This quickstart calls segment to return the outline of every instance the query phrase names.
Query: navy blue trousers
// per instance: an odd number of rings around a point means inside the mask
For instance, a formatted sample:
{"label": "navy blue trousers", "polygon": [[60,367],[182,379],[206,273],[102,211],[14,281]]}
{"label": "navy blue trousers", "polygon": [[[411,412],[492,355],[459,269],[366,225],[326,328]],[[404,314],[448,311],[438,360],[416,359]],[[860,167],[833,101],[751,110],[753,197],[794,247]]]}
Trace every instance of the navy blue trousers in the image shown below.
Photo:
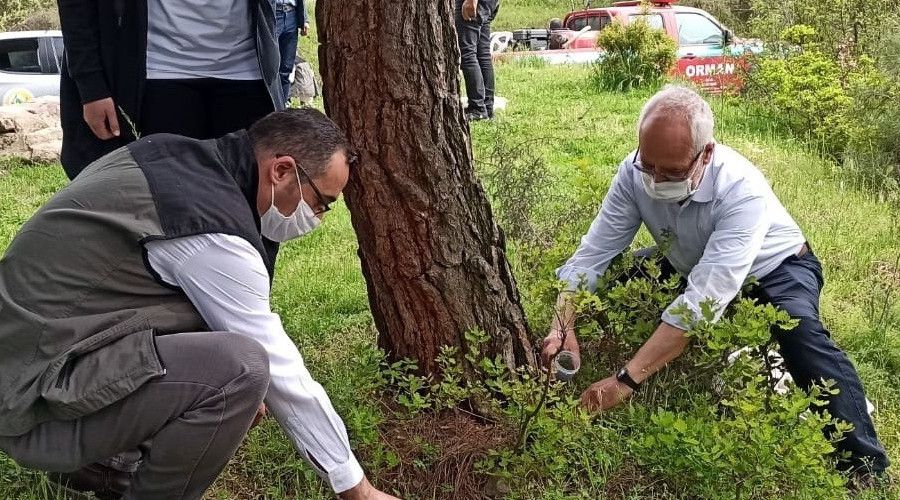
{"label": "navy blue trousers", "polygon": [[[888,467],[889,461],[884,448],[877,438],[873,422],[867,411],[865,394],[858,373],[846,354],[835,345],[830,333],[820,321],[819,302],[824,280],[820,262],[810,249],[805,255],[788,257],[774,270],[753,286],[749,295],[760,303],[769,303],[783,310],[800,323],[790,331],[773,328],[772,335],[779,345],[779,352],[784,359],[786,368],[800,388],[808,391],[811,386],[824,380],[833,380],[839,392],[829,398],[826,408],[831,416],[852,424],[854,429],[835,445],[839,452],[849,452],[850,458],[840,464],[841,469],[879,473]],[[678,274],[669,262],[664,258],[661,265],[663,275]],[[639,257],[648,257],[651,249],[645,249],[634,253]]]}
{"label": "navy blue trousers", "polygon": [[854,429],[836,444],[837,450],[850,452],[850,459],[842,468],[881,472],[890,464],[886,453],[876,434],[872,420],[868,413],[863,387],[855,367],[844,352],[835,345],[830,333],[821,322],[819,316],[819,300],[824,281],[821,264],[814,254],[810,251],[801,257],[790,256],[773,271],[761,279],[750,295],[762,303],[770,303],[787,312],[791,317],[799,320],[799,324],[789,332],[775,327],[772,333],[778,344],[787,369],[798,386],[806,390],[822,380],[833,380],[839,392],[830,398],[826,408],[832,416],[852,424]]}

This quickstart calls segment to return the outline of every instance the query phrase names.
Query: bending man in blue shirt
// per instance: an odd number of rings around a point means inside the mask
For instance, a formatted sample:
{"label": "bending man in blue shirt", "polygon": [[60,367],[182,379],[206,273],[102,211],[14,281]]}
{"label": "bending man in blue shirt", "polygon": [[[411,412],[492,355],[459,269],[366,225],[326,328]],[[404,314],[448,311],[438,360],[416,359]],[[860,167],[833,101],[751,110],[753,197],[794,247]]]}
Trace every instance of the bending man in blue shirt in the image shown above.
{"label": "bending man in blue shirt", "polygon": [[[590,410],[604,410],[617,405],[630,396],[641,383],[683,352],[689,342],[684,334],[688,327],[675,311],[686,306],[700,318],[700,304],[709,297],[722,307],[733,300],[749,276],[757,277],[761,300],[783,309],[800,323],[793,331],[772,331],[789,371],[799,386],[805,389],[822,380],[834,380],[840,392],[831,398],[827,407],[830,414],[855,426],[836,447],[851,454],[847,467],[861,474],[880,474],[889,464],[868,413],[862,385],[851,361],[834,343],[819,318],[819,298],[823,281],[821,265],[808,246],[800,228],[778,200],[761,172],[739,153],[713,140],[713,116],[709,105],[697,93],[683,87],[668,87],[649,99],[638,120],[639,147],[622,162],[598,214],[574,255],[556,273],[574,289],[582,282],[591,290],[612,260],[630,245],[642,222],[657,242],[670,241],[665,264],[687,278],[685,291],[665,311],[655,332],[619,372],[590,386],[582,396],[582,404]],[[557,303],[560,312],[544,342],[544,360],[556,352],[565,337],[565,348],[578,354],[578,343],[573,329],[574,312],[564,292]]]}

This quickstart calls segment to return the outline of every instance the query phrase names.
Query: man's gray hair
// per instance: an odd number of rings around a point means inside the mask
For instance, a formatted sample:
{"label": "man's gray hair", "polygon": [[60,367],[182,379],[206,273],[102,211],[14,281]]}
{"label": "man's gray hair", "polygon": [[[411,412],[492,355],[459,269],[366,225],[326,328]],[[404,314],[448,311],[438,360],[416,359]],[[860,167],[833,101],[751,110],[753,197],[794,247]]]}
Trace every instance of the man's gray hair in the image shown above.
{"label": "man's gray hair", "polygon": [[690,127],[694,151],[698,152],[707,144],[713,141],[714,117],[710,105],[696,92],[689,88],[677,85],[667,85],[648,100],[642,109],[638,123],[638,134],[640,134],[645,119],[649,113],[661,113],[683,119]]}

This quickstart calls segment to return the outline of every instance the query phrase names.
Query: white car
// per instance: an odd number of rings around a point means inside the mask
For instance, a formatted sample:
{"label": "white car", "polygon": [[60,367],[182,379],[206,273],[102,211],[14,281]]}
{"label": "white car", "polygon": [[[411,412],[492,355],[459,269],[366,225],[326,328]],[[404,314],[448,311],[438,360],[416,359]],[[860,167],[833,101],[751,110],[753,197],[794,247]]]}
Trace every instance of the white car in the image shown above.
{"label": "white car", "polygon": [[61,61],[63,54],[63,40],[61,31],[23,31],[21,32],[0,32],[0,104],[5,105],[26,102],[36,97],[59,94]]}

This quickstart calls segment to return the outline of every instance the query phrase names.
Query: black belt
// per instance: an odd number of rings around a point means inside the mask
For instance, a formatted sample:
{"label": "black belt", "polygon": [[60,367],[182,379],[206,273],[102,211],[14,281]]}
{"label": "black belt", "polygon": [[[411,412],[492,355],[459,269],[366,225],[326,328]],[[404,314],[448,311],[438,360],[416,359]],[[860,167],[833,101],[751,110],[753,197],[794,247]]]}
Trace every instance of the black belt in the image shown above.
{"label": "black belt", "polygon": [[276,6],[276,11],[289,12],[293,11],[295,10],[295,6],[287,4],[280,4]]}

